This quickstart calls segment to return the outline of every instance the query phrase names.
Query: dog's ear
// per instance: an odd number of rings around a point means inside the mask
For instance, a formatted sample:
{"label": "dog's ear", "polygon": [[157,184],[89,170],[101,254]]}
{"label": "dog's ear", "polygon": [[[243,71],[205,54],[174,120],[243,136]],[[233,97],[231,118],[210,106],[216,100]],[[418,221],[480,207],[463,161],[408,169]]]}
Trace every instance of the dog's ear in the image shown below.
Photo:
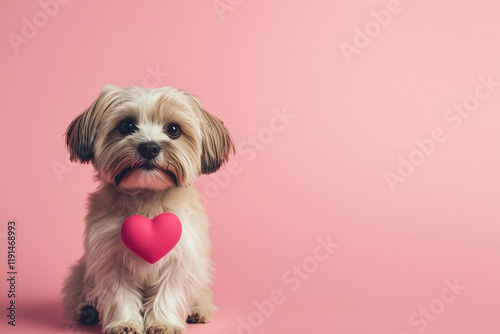
{"label": "dog's ear", "polygon": [[120,102],[123,89],[120,87],[107,85],[90,107],[80,115],[74,119],[68,127],[66,133],[66,143],[70,156],[70,160],[84,163],[88,163],[93,157],[93,145],[99,125],[106,111],[113,107]]}
{"label": "dog's ear", "polygon": [[202,144],[201,171],[204,174],[209,174],[218,170],[228,159],[230,153],[235,153],[234,144],[228,131],[221,120],[202,109],[202,137],[203,135]]}
{"label": "dog's ear", "polygon": [[205,111],[201,106],[197,99],[191,95],[186,93],[192,102],[201,120],[202,144],[201,167],[201,173],[208,174],[215,172],[228,160],[230,153],[235,153],[234,144],[228,131],[221,120]]}

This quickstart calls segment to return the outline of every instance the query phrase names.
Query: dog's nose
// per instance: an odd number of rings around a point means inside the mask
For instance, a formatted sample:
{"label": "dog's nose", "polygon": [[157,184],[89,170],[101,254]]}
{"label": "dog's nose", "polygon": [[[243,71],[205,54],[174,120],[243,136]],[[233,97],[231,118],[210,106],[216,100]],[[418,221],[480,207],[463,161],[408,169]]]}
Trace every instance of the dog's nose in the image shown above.
{"label": "dog's nose", "polygon": [[160,152],[160,148],[156,143],[152,142],[145,142],[147,143],[142,143],[138,146],[138,150],[141,156],[147,159],[152,159],[156,157],[159,153]]}

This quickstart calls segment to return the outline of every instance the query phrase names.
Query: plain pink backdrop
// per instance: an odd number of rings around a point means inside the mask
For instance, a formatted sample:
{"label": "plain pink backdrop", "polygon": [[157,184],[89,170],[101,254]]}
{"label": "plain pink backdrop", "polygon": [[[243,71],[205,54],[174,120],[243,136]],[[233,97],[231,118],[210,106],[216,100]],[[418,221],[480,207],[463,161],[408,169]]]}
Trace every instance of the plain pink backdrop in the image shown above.
{"label": "plain pink backdrop", "polygon": [[[195,186],[205,198],[212,225],[213,257],[216,266],[215,299],[219,311],[210,325],[188,325],[188,333],[225,333],[454,334],[498,334],[500,305],[500,87],[494,87],[487,98],[473,99],[482,76],[500,82],[500,4],[496,1],[325,1],[241,1],[237,0],[177,1],[73,1],[44,9],[38,1],[2,1],[0,5],[0,108],[1,112],[0,229],[0,301],[2,333],[99,333],[99,327],[76,326],[61,317],[60,286],[69,266],[81,255],[86,195],[95,188],[91,166],[68,163],[63,136],[68,123],[91,103],[105,84],[180,87],[196,95],[207,110],[223,119],[239,148],[232,165],[199,180]],[[7,326],[6,225],[9,219],[17,220],[17,327]],[[285,300],[261,317],[254,303],[269,299],[273,290],[281,291]],[[319,262],[313,258],[319,239],[329,238],[339,245],[329,257]],[[392,190],[385,176],[389,172],[397,174],[400,161],[411,159],[418,164],[403,170]],[[458,122],[447,109],[470,102],[475,110]],[[463,287],[450,302],[450,290],[444,303],[441,292],[455,279]],[[428,139],[439,128],[447,140],[432,145]],[[294,265],[309,268],[307,274],[292,273]],[[427,155],[422,154],[415,141],[427,143]],[[431,310],[427,320],[417,314],[426,308]],[[292,115],[280,123],[276,113]],[[241,319],[254,325],[242,331]]]}

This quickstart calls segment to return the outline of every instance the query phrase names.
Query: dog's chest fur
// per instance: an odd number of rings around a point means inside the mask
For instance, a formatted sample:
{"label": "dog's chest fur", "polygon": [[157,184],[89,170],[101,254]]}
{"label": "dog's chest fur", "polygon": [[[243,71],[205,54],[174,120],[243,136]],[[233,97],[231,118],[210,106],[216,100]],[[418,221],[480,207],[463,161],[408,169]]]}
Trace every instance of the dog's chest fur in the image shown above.
{"label": "dog's chest fur", "polygon": [[[206,215],[196,192],[193,187],[171,188],[163,193],[124,193],[113,187],[104,186],[90,196],[85,240],[88,256],[99,255],[95,252],[105,251],[109,253],[110,261],[114,261],[122,275],[129,277],[141,288],[145,289],[156,284],[158,278],[170,273],[173,275],[175,270],[191,270],[190,266],[194,263],[193,259],[201,258],[209,253],[208,224]],[[126,248],[121,239],[120,232],[123,221],[131,215],[139,214],[151,219],[163,212],[171,212],[177,215],[181,221],[183,230],[179,243],[163,258],[155,264],[148,263]],[[108,245],[106,249],[101,245]]]}

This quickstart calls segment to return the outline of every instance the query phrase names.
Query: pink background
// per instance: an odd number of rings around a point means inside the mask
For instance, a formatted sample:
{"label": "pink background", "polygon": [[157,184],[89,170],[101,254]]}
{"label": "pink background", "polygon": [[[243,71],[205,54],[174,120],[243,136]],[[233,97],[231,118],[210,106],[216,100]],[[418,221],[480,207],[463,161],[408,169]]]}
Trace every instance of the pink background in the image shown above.
{"label": "pink background", "polygon": [[[74,326],[61,317],[60,286],[69,266],[81,255],[86,194],[96,188],[90,166],[68,163],[63,137],[67,124],[90,104],[105,84],[180,87],[198,96],[205,108],[222,119],[230,130],[238,149],[232,167],[199,179],[195,187],[207,200],[217,278],[214,287],[218,312],[210,325],[188,325],[188,333],[341,333],[364,334],[463,333],[498,334],[500,330],[500,239],[500,86],[482,87],[480,77],[500,82],[500,4],[496,1],[349,1],[214,1],[229,6],[219,15],[212,1],[117,1],[98,2],[74,1],[46,8],[52,16],[46,15],[38,1],[3,1],[0,5],[0,103],[1,117],[0,146],[2,161],[0,168],[0,265],[3,278],[6,273],[6,225],[9,218],[17,221],[18,244],[17,327],[6,326],[7,288],[5,277],[0,282],[1,333],[99,333],[99,327]],[[400,157],[415,162],[412,173],[402,167],[403,178],[391,189],[384,174],[397,172]],[[281,291],[284,301],[262,316],[254,303],[269,299],[273,290]],[[319,239],[328,238],[341,245],[322,261],[314,258]],[[464,118],[447,109],[465,102],[473,111]],[[13,46],[8,37],[24,35],[26,43]],[[277,110],[294,116],[285,122],[274,119]],[[341,51],[348,43],[360,51],[347,56]],[[447,288],[447,280],[462,286],[455,295]],[[304,266],[310,273],[291,273],[293,266]],[[428,142],[436,128],[441,142]],[[427,143],[425,156],[414,141]],[[365,27],[371,36],[357,36]],[[35,21],[38,32],[27,28]],[[250,327],[240,329],[242,318]],[[427,319],[418,313],[429,309]]]}

